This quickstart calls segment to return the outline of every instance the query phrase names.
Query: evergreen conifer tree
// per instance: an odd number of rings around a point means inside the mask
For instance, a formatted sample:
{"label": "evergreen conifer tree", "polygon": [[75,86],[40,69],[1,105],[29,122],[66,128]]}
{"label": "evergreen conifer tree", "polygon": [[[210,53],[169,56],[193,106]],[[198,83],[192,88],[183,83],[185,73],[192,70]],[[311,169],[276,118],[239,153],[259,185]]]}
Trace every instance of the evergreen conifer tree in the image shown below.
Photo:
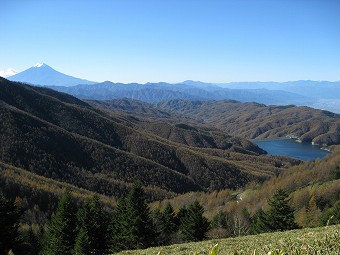
{"label": "evergreen conifer tree", "polygon": [[340,224],[340,200],[338,200],[334,205],[325,212],[324,213],[321,218],[321,221],[323,225],[329,225],[336,224]]}
{"label": "evergreen conifer tree", "polygon": [[57,209],[54,215],[48,228],[48,232],[46,238],[46,243],[44,249],[43,254],[50,255],[54,255],[64,254],[62,255],[72,254],[74,246],[75,240],[75,233],[76,222],[74,210],[75,210],[74,206],[71,200],[71,196],[69,191],[65,190],[64,194],[63,194],[58,203]]}
{"label": "evergreen conifer tree", "polygon": [[166,234],[170,235],[175,232],[178,228],[176,225],[176,214],[171,204],[169,203],[168,203],[165,208],[163,212],[163,216],[164,220],[165,230]]}
{"label": "evergreen conifer tree", "polygon": [[80,228],[80,231],[79,229],[78,234],[75,241],[75,245],[73,254],[76,255],[84,255],[95,254],[92,247],[91,246],[89,235],[86,229],[84,228]]}
{"label": "evergreen conifer tree", "polygon": [[155,241],[155,230],[149,209],[145,199],[145,195],[140,183],[136,181],[126,198],[120,198],[118,201],[117,206],[113,214],[111,231],[112,233],[112,242],[111,246],[114,251],[129,249],[145,248],[151,246]]}
{"label": "evergreen conifer tree", "polygon": [[287,193],[283,190],[279,188],[274,194],[272,198],[267,201],[270,206],[269,212],[266,212],[266,227],[271,231],[281,231],[295,229],[299,226],[295,223],[294,210],[288,203],[289,201]]}
{"label": "evergreen conifer tree", "polygon": [[211,222],[211,226],[214,228],[227,228],[227,216],[225,212],[221,211],[219,211],[213,218]]}
{"label": "evergreen conifer tree", "polygon": [[259,209],[253,216],[251,219],[251,224],[250,233],[253,234],[263,233],[269,231],[268,227],[267,227],[268,225],[265,212],[261,209]]}
{"label": "evergreen conifer tree", "polygon": [[157,246],[161,246],[166,244],[169,237],[166,233],[165,225],[165,221],[163,213],[158,209],[157,209],[152,212],[152,216],[154,228],[154,231],[156,235],[155,243]]}
{"label": "evergreen conifer tree", "polygon": [[203,216],[204,210],[202,206],[197,202],[199,201],[195,201],[194,203],[189,206],[181,219],[181,223],[180,228],[184,240],[189,241],[199,241],[203,240],[206,236],[206,232],[207,232],[209,227],[209,223],[207,219]]}
{"label": "evergreen conifer tree", "polygon": [[0,254],[7,254],[9,250],[13,249],[19,242],[19,235],[18,230],[19,224],[19,220],[23,212],[24,211],[20,209],[15,205],[14,201],[7,200],[4,195],[0,191]]}
{"label": "evergreen conifer tree", "polygon": [[187,211],[187,208],[184,204],[184,206],[180,208],[176,216],[176,220],[175,222],[178,229],[180,228],[181,222],[185,215],[186,215]]}
{"label": "evergreen conifer tree", "polygon": [[139,248],[145,248],[150,246],[154,243],[155,237],[154,228],[150,212],[148,206],[146,202],[145,195],[140,182],[135,182],[132,188],[127,197],[126,203],[127,209],[127,217],[128,219],[130,236],[131,240],[130,239],[131,244],[134,249]]}
{"label": "evergreen conifer tree", "polygon": [[154,222],[156,237],[156,243],[158,246],[171,244],[175,238],[175,234],[178,229],[176,222],[177,219],[176,214],[173,208],[170,203],[168,203],[162,213],[159,209],[157,209],[152,212],[153,224]]}
{"label": "evergreen conifer tree", "polygon": [[[77,214],[77,218],[78,226],[77,224],[78,233],[78,237],[82,237],[84,239],[86,233],[89,244],[88,243],[88,248],[91,252],[96,253],[100,251],[105,251],[108,247],[108,222],[107,217],[103,209],[98,195],[94,195],[92,199],[84,203],[82,207],[78,210]],[[79,232],[82,228],[83,233]]]}
{"label": "evergreen conifer tree", "polygon": [[129,236],[129,232],[128,227],[129,227],[127,215],[126,210],[126,197],[122,197],[118,199],[117,204],[112,216],[111,229],[111,242],[110,246],[114,251],[118,251],[126,249],[128,249]]}
{"label": "evergreen conifer tree", "polygon": [[46,238],[46,234],[44,226],[39,226],[37,231],[36,234],[37,239],[39,243],[39,254],[41,254],[42,250],[43,250]]}

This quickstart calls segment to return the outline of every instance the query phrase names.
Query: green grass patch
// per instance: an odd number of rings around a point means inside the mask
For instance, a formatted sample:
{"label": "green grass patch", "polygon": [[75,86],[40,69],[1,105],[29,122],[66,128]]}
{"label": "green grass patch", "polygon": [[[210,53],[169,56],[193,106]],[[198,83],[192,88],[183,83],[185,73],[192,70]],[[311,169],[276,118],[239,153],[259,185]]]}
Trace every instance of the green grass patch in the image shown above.
{"label": "green grass patch", "polygon": [[[316,228],[309,228],[298,230],[271,233],[267,233],[256,235],[252,235],[234,238],[209,240],[201,242],[181,244],[161,247],[155,247],[143,250],[125,251],[117,253],[121,255],[125,254],[148,255],[196,255],[204,254],[207,255],[211,254],[216,255],[223,255],[248,254],[246,255],[269,254],[273,255],[275,254],[286,255],[294,254],[298,255],[303,254],[329,254],[340,255],[340,225],[331,226]],[[218,243],[218,247],[214,246]]]}

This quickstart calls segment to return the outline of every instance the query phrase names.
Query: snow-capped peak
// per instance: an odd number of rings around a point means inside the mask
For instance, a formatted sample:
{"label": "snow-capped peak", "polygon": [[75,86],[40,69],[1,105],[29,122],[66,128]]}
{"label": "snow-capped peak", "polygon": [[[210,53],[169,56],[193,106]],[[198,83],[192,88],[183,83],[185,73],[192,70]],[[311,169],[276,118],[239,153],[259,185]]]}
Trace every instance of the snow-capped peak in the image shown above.
{"label": "snow-capped peak", "polygon": [[8,70],[0,70],[0,76],[6,78],[7,78],[14,75],[18,73],[17,71],[11,68],[6,69]]}
{"label": "snow-capped peak", "polygon": [[37,68],[44,66],[46,64],[42,63],[38,63],[33,66]]}

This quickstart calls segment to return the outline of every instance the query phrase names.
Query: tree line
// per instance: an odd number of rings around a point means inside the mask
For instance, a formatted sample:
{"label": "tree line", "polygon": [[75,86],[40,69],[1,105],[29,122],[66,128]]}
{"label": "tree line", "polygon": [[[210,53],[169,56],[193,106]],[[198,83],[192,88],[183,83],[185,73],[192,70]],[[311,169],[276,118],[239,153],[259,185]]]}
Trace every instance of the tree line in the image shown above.
{"label": "tree line", "polygon": [[[20,234],[19,229],[20,217],[24,211],[15,205],[14,201],[8,200],[1,194],[0,199],[0,235],[1,239],[0,246],[0,254],[6,254],[12,249],[15,254],[42,254],[46,255],[59,254],[81,255],[92,254],[106,254],[123,250],[141,249],[153,246],[159,246],[190,241],[200,241],[206,239],[209,230],[230,226],[230,219],[220,211],[210,223],[203,215],[204,210],[197,200],[188,206],[183,207],[176,213],[169,202],[163,211],[157,210],[151,212],[146,201],[144,192],[140,183],[136,181],[127,195],[120,198],[113,212],[105,211],[97,195],[86,201],[82,205],[77,207],[73,201],[70,191],[66,190],[59,200],[57,207],[46,230],[34,231],[30,228],[24,235]],[[297,228],[294,217],[294,209],[288,205],[288,195],[282,190],[278,190],[269,201],[270,209],[266,212],[260,211],[251,217],[248,215],[253,233],[259,233],[271,231],[280,231]],[[240,224],[235,228],[240,231],[234,235],[242,235],[242,226],[241,221],[233,220],[234,224]],[[247,216],[246,209],[242,214]]]}

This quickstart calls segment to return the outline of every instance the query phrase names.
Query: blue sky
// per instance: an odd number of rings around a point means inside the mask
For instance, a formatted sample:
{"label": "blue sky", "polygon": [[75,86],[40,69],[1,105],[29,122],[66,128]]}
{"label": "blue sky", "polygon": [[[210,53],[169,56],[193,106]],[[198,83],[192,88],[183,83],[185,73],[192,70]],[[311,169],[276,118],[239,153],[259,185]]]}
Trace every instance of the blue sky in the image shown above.
{"label": "blue sky", "polygon": [[109,1],[99,0],[92,1],[64,0],[1,0],[0,5],[1,9],[0,22],[2,29],[0,37],[0,71],[11,67],[18,71],[23,71],[38,62],[44,62],[59,71],[75,76],[96,81],[110,80],[116,82],[178,82],[189,79],[210,82],[255,81],[282,81],[308,79],[315,80],[340,80],[340,0],[209,0],[170,0],[166,1],[136,0]]}

